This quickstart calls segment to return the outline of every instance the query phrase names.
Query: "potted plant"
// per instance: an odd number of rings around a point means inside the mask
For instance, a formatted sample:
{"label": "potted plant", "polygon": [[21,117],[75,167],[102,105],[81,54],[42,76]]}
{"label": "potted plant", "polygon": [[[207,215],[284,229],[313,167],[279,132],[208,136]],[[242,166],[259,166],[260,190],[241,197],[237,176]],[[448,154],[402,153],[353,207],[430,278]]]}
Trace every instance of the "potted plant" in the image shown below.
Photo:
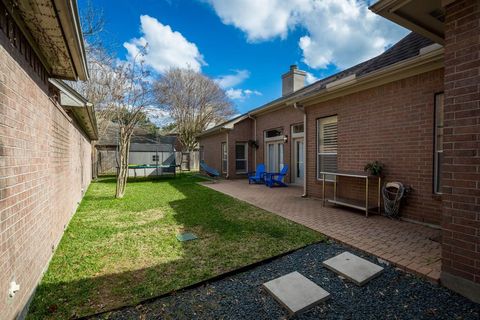
{"label": "potted plant", "polygon": [[364,171],[369,172],[370,175],[375,176],[382,176],[382,175],[384,168],[384,164],[383,164],[378,161],[374,161],[370,163],[365,164]]}

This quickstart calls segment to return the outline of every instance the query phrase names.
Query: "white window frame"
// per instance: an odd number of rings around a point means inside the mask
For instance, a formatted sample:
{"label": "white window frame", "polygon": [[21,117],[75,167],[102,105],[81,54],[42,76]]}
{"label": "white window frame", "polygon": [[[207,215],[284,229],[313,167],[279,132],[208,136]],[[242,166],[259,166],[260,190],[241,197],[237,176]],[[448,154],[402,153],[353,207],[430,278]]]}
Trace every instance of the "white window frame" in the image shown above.
{"label": "white window frame", "polygon": [[[321,132],[320,127],[321,123],[325,124],[332,123],[337,123],[337,131],[338,129],[338,119],[337,114],[333,116],[325,117],[317,119],[317,124],[316,122],[317,130],[316,138],[317,150],[316,160],[317,164],[317,180],[323,181],[323,175],[320,174],[321,170],[322,171],[320,167],[320,163],[319,159],[321,155],[335,155],[336,159],[337,162],[338,160],[338,130],[337,133],[337,141],[336,152],[320,152],[320,134]],[[334,181],[335,177],[331,176],[331,177],[327,176],[325,180],[328,181]]]}
{"label": "white window frame", "polygon": [[443,148],[443,144],[440,148],[438,145],[438,139],[440,134],[443,140],[444,135],[443,130],[439,134],[439,129],[443,129],[444,123],[444,92],[435,94],[434,109],[434,155],[433,188],[433,192],[436,194],[442,194],[441,189],[441,159],[444,151]]}
{"label": "white window frame", "polygon": [[[284,147],[285,136],[283,128],[279,127],[280,128],[272,128],[264,131],[264,158],[266,163],[266,167],[269,172],[279,172],[284,167],[285,163],[285,145]],[[270,168],[269,162],[268,149],[268,144],[274,143],[274,155],[279,158],[274,159],[275,168]],[[272,130],[278,130],[281,134],[277,136],[267,138],[267,132]],[[278,169],[276,166],[278,163]]]}
{"label": "white window frame", "polygon": [[[294,128],[297,126],[301,125],[305,126],[304,125],[303,123],[298,123],[291,126],[291,135],[292,139],[295,138],[300,138],[304,137],[304,131],[300,132],[294,132]],[[303,130],[305,130],[304,127]]]}
{"label": "white window frame", "polygon": [[228,155],[227,144],[226,142],[222,142],[221,145],[221,167],[222,173],[227,173],[228,165]]}
{"label": "white window frame", "polygon": [[[273,128],[264,131],[264,140],[265,142],[281,140],[283,141],[285,137],[283,130],[283,128]],[[281,132],[281,134],[277,136],[271,137],[267,137],[267,132],[272,131],[272,130],[276,130]]]}
{"label": "white window frame", "polygon": [[[238,174],[246,174],[248,171],[248,143],[246,142],[236,142],[235,147],[235,172]],[[242,145],[244,148],[245,154],[245,158],[243,159],[237,159],[236,149],[238,145]],[[237,161],[244,161],[245,163],[245,169],[243,170],[237,170]]]}

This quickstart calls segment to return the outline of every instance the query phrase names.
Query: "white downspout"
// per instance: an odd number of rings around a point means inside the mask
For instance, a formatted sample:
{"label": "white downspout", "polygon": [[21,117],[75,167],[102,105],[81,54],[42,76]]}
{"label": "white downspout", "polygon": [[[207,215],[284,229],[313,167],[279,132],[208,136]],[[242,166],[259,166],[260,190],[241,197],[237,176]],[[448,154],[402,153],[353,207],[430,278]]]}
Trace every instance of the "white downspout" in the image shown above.
{"label": "white downspout", "polygon": [[307,156],[306,152],[307,138],[307,116],[305,110],[303,106],[298,106],[296,102],[293,103],[294,108],[302,112],[303,112],[304,136],[303,150],[304,156],[304,174],[303,189],[303,193],[302,198],[307,197]]}

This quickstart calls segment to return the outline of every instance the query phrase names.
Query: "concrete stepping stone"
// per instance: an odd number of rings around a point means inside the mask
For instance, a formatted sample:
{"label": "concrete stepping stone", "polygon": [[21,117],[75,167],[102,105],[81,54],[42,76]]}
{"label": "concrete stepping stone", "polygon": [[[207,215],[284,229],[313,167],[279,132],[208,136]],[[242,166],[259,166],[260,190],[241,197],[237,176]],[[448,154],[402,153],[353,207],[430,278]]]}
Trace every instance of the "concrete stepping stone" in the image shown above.
{"label": "concrete stepping stone", "polygon": [[262,285],[279,303],[286,307],[290,314],[294,314],[302,312],[329,298],[330,293],[296,271],[283,276],[267,282]]}
{"label": "concrete stepping stone", "polygon": [[366,283],[370,280],[377,276],[382,272],[384,268],[368,261],[353,254],[349,252],[344,252],[340,254],[323,262],[323,265],[327,268],[348,279],[360,286],[364,285]]}
{"label": "concrete stepping stone", "polygon": [[181,233],[176,235],[177,240],[181,242],[183,242],[197,239],[198,238],[195,234],[188,232],[184,233]]}

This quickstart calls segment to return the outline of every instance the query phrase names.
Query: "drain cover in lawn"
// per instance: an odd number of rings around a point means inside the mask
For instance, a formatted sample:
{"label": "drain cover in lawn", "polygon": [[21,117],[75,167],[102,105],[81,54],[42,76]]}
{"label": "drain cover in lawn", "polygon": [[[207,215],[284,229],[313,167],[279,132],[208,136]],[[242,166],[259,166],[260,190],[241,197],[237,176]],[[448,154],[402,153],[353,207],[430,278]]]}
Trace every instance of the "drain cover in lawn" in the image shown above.
{"label": "drain cover in lawn", "polygon": [[327,268],[354,282],[356,284],[360,286],[364,285],[368,281],[377,276],[383,271],[383,267],[381,267],[364,259],[352,254],[348,252],[344,252],[340,254],[323,262],[323,265]]}
{"label": "drain cover in lawn", "polygon": [[291,314],[299,313],[329,298],[330,294],[322,288],[296,271],[270,281],[263,284],[263,287],[281,304],[288,309]]}
{"label": "drain cover in lawn", "polygon": [[177,240],[181,242],[187,241],[194,240],[198,238],[195,234],[188,232],[184,233],[181,233],[176,235]]}

